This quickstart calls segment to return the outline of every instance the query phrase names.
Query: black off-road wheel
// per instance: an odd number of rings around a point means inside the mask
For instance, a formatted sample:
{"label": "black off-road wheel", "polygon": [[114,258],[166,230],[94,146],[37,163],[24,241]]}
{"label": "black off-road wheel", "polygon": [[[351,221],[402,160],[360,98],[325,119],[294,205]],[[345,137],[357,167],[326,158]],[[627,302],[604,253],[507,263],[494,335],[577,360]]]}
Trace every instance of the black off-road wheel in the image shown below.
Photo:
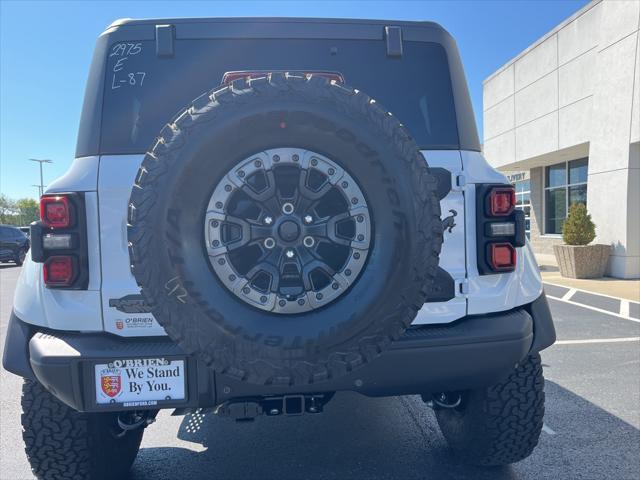
{"label": "black off-road wheel", "polygon": [[255,384],[306,385],[342,376],[375,358],[405,331],[426,299],[426,292],[435,278],[442,239],[437,184],[416,144],[396,118],[363,92],[317,76],[275,73],[257,78],[241,79],[199,97],[163,130],[141,164],[130,199],[129,236],[132,271],[155,318],[188,353],[196,353],[213,369],[234,379]]}
{"label": "black off-road wheel", "polygon": [[23,412],[21,418],[26,453],[34,475],[40,480],[104,480],[125,478],[138,452],[143,434],[142,428],[128,432],[122,436],[118,437],[117,413],[79,413],[61,402],[35,381],[24,380],[21,403]]}
{"label": "black off-road wheel", "polygon": [[463,462],[483,466],[495,466],[515,463],[529,456],[537,445],[543,424],[545,394],[543,390],[544,381],[540,357],[537,353],[526,358],[505,381],[487,388],[463,393],[460,405],[454,408],[436,408],[436,416],[443,435],[458,458]]}

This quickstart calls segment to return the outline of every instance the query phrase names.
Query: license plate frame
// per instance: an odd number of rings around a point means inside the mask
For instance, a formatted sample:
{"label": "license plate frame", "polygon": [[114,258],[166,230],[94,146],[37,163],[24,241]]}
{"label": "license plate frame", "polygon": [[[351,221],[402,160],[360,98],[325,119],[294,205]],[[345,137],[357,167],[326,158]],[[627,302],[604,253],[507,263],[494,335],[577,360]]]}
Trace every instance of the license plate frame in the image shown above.
{"label": "license plate frame", "polygon": [[[164,408],[168,406],[178,406],[186,404],[189,398],[188,382],[190,373],[189,361],[186,356],[170,356],[166,357],[140,357],[97,360],[90,363],[88,370],[91,379],[90,400],[96,410],[110,410]],[[159,390],[144,391],[144,382],[160,379]],[[137,394],[131,391],[131,381],[142,385],[142,391]],[[170,372],[175,372],[177,367],[179,376],[172,376]],[[138,372],[135,378],[131,378],[131,372]],[[162,388],[162,384],[168,384],[169,389]],[[152,376],[147,369],[151,369],[155,372]],[[159,376],[156,372],[168,372]]]}

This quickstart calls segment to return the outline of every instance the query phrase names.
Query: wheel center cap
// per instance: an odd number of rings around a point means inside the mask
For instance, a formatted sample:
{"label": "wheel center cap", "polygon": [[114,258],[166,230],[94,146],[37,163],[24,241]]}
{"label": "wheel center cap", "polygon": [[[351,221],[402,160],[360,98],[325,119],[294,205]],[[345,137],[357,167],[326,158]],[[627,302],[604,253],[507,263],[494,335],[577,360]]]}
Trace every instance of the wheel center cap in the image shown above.
{"label": "wheel center cap", "polygon": [[279,225],[278,232],[283,241],[289,242],[294,242],[300,235],[300,228],[297,223],[291,220],[286,220]]}

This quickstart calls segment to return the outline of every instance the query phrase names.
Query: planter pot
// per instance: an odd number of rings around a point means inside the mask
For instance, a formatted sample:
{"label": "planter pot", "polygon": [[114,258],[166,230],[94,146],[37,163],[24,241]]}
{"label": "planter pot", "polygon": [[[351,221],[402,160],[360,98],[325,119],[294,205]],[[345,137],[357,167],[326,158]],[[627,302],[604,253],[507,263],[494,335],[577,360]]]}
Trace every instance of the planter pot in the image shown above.
{"label": "planter pot", "polygon": [[565,277],[574,278],[598,278],[603,276],[606,268],[611,249],[611,245],[598,244],[581,246],[567,245],[554,245],[554,251],[561,275]]}

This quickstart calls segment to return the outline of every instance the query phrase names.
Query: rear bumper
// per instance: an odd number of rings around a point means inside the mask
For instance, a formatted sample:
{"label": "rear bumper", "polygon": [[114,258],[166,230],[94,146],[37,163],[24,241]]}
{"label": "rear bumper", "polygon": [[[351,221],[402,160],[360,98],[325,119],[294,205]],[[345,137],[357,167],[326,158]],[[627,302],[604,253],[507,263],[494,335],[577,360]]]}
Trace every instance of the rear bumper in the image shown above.
{"label": "rear bumper", "polygon": [[6,370],[28,378],[36,379],[63,402],[80,411],[127,410],[122,406],[97,406],[95,400],[93,365],[120,359],[159,358],[186,360],[187,400],[165,402],[153,408],[189,408],[213,406],[232,399],[318,393],[351,390],[370,396],[388,396],[408,394],[421,394],[477,388],[490,385],[501,380],[529,353],[541,350],[555,342],[555,332],[544,293],[538,300],[522,308],[490,315],[467,317],[448,325],[412,327],[380,357],[349,374],[320,384],[302,387],[260,386],[242,383],[216,373],[202,364],[196,357],[188,354],[166,337],[144,338],[122,338],[107,334],[87,334],[37,331],[12,314],[2,363]]}

